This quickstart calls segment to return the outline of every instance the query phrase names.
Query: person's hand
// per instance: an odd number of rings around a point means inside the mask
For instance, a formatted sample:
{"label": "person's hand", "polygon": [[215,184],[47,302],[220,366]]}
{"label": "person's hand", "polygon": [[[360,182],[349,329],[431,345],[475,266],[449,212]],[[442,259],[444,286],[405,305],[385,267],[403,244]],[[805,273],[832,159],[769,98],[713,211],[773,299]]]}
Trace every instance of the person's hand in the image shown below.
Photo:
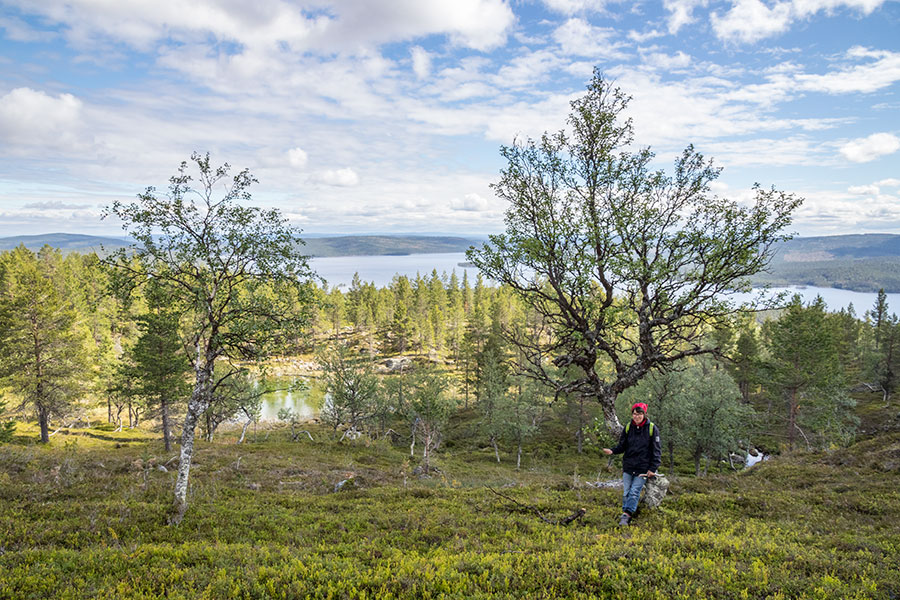
{"label": "person's hand", "polygon": [[648,478],[652,478],[656,476],[656,473],[648,470],[648,472],[644,475]]}
{"label": "person's hand", "polygon": [[609,455],[611,455],[612,454],[612,450],[608,448],[603,448],[602,450],[604,454]]}

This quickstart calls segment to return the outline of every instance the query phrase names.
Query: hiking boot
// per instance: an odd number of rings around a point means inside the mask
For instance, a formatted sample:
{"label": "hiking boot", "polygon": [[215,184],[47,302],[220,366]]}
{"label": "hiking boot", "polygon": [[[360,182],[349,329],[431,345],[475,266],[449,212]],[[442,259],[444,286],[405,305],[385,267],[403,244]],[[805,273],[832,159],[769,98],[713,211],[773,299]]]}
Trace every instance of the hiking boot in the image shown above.
{"label": "hiking boot", "polygon": [[620,518],[618,525],[621,526],[628,526],[631,518],[631,517],[632,516],[625,512],[623,512]]}

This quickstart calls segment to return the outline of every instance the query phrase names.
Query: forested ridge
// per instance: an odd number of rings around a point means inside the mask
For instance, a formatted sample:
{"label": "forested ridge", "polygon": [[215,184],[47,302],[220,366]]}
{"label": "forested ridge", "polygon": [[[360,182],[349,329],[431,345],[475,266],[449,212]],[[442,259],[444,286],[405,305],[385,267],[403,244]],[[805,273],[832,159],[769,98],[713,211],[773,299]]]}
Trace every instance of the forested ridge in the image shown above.
{"label": "forested ridge", "polygon": [[[378,287],[357,275],[349,288],[307,283],[315,308],[308,316],[307,325],[284,338],[278,352],[254,366],[251,376],[264,380],[267,364],[276,365],[294,359],[324,381],[352,375],[373,380],[367,393],[346,401],[356,413],[351,419],[339,413],[349,407],[328,405],[322,419],[331,419],[335,430],[352,427],[377,437],[404,411],[397,387],[424,370],[444,377],[450,405],[480,408],[485,414],[485,435],[495,446],[524,444],[547,419],[562,419],[579,449],[591,430],[596,408],[575,394],[558,396],[515,371],[515,350],[502,333],[539,327],[539,316],[504,286],[487,285],[480,275],[475,279],[435,271],[415,278],[396,276],[390,286]],[[709,442],[685,436],[682,447],[714,461],[750,442],[773,451],[787,445],[817,449],[852,440],[857,426],[852,410],[854,391],[867,390],[889,404],[896,384],[900,328],[883,295],[874,306],[860,314],[845,310],[829,314],[822,303],[790,300],[779,310],[739,317],[708,330],[704,344],[721,349],[717,355],[692,359],[678,368],[655,374],[624,394],[619,407],[641,399],[654,406],[655,420],[669,431],[697,409],[692,398],[681,398],[670,390],[692,389],[701,382],[719,387],[703,397],[717,405],[722,423],[704,423]],[[7,412],[24,418],[44,410],[47,429],[95,420],[101,406],[106,421],[122,428],[160,419],[161,401],[172,401],[171,411],[183,404],[189,378],[189,352],[177,334],[179,320],[156,290],[122,296],[117,271],[93,254],[63,254],[47,246],[36,254],[22,248],[0,255],[5,283],[3,301],[6,331],[4,350]],[[212,424],[237,419],[254,421],[259,409],[259,394],[242,401],[224,402]],[[26,353],[34,337],[17,341],[12,334],[27,332],[28,327],[51,356],[43,361]],[[804,404],[785,407],[783,400],[797,388]],[[36,386],[45,381],[54,391],[45,399],[37,399]],[[509,424],[515,412],[527,411],[529,418]],[[727,435],[717,448],[702,445]],[[342,381],[329,388],[340,394]],[[388,421],[374,415],[387,410]]]}
{"label": "forested ridge", "polygon": [[[305,237],[304,242],[298,249],[301,253],[314,257],[359,256],[383,256],[434,253],[464,252],[480,239],[476,236],[470,237],[426,235],[336,235],[328,236]],[[57,233],[53,234],[20,236],[0,238],[0,250],[10,250],[21,244],[36,252],[46,244],[65,253],[75,251],[83,254],[93,252],[103,255],[128,246],[130,242],[126,239],[78,234]]]}
{"label": "forested ridge", "polygon": [[[766,271],[752,276],[754,285],[786,286],[791,285],[830,287],[861,292],[877,292],[880,288],[889,293],[900,293],[900,236],[885,234],[870,234],[794,238],[778,244],[771,263]],[[480,241],[475,237],[388,235],[347,235],[306,238],[300,251],[313,257],[362,256],[383,256],[434,253],[463,252]],[[67,252],[75,251],[83,253],[111,251],[128,245],[123,239],[71,234],[49,234],[0,238],[0,249],[10,250],[21,243],[36,252],[45,244]]]}

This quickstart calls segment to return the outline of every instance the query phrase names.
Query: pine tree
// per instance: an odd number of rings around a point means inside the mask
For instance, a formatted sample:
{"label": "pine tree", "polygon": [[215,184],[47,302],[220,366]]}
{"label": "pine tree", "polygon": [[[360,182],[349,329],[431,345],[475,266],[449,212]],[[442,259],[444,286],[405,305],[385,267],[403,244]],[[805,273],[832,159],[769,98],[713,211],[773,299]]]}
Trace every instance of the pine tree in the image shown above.
{"label": "pine tree", "polygon": [[885,407],[889,406],[891,397],[897,386],[900,369],[900,321],[896,314],[889,314],[886,294],[883,288],[878,291],[875,305],[870,314],[873,322],[872,327],[872,334],[874,341],[874,347],[867,357],[867,374],[872,382],[871,386],[882,392]]}
{"label": "pine tree", "polygon": [[500,302],[494,304],[492,311],[491,328],[481,349],[476,356],[476,367],[475,380],[478,407],[482,415],[481,427],[483,434],[487,436],[495,453],[496,461],[500,462],[498,440],[505,437],[510,410],[509,393],[509,369],[502,335],[500,319]]}
{"label": "pine tree", "polygon": [[376,396],[378,392],[378,380],[373,371],[371,362],[354,357],[349,345],[340,343],[328,348],[319,355],[319,362],[322,366],[326,395],[326,403],[322,410],[322,420],[336,431],[339,427],[344,426],[352,430],[359,430],[374,416]]}
{"label": "pine tree", "polygon": [[148,312],[138,319],[141,335],[129,353],[130,357],[126,367],[125,376],[133,382],[133,394],[142,399],[148,410],[158,411],[162,422],[164,445],[166,452],[171,451],[171,420],[174,407],[185,402],[191,391],[188,378],[191,367],[183,347],[179,329],[180,314],[172,305],[172,295],[156,282],[151,282],[146,289]]}
{"label": "pine tree", "polygon": [[86,340],[83,330],[78,327],[78,317],[72,299],[73,292],[66,288],[61,254],[47,245],[36,255],[22,245],[0,257],[0,310],[7,325],[0,334],[0,353],[4,383],[35,408],[39,422],[41,443],[49,443],[49,425],[52,417],[65,415],[84,388],[87,368]]}
{"label": "pine tree", "polygon": [[813,446],[817,436],[822,446],[834,440],[843,441],[852,431],[854,423],[850,409],[854,403],[846,392],[845,378],[840,359],[840,333],[826,313],[824,302],[819,296],[807,306],[803,305],[799,296],[795,296],[783,314],[775,321],[767,322],[764,329],[769,353],[768,372],[774,391],[786,400],[787,417],[786,436],[789,450],[794,448],[798,433],[805,439],[808,446]]}
{"label": "pine tree", "polygon": [[410,400],[407,409],[407,414],[412,427],[411,456],[414,455],[416,440],[420,441],[422,446],[422,467],[425,473],[429,473],[431,466],[431,456],[441,445],[444,429],[453,411],[456,407],[456,402],[448,392],[448,380],[443,373],[433,368],[420,368],[410,376],[411,389]]}
{"label": "pine tree", "polygon": [[394,310],[391,323],[391,334],[395,350],[399,352],[405,352],[411,345],[413,341],[414,331],[413,319],[410,313],[412,309],[413,295],[409,280],[406,276],[394,276],[391,286],[394,296]]}
{"label": "pine tree", "polygon": [[[0,420],[0,445],[10,442],[12,440],[15,429],[15,423],[11,420]],[[6,409],[6,402],[0,400],[0,417],[3,416]]]}

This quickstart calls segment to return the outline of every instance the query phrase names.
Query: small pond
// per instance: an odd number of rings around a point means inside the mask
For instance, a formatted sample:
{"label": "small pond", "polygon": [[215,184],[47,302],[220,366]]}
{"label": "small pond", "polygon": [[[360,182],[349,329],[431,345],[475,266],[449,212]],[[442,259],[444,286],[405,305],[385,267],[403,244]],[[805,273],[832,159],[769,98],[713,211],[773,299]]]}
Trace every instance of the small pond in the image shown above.
{"label": "small pond", "polygon": [[[274,383],[279,389],[263,396],[260,421],[276,421],[280,410],[288,408],[295,412],[301,419],[311,419],[318,416],[323,402],[323,392],[316,381],[301,377],[271,377],[267,380]],[[305,385],[294,385],[298,381],[305,382]]]}

